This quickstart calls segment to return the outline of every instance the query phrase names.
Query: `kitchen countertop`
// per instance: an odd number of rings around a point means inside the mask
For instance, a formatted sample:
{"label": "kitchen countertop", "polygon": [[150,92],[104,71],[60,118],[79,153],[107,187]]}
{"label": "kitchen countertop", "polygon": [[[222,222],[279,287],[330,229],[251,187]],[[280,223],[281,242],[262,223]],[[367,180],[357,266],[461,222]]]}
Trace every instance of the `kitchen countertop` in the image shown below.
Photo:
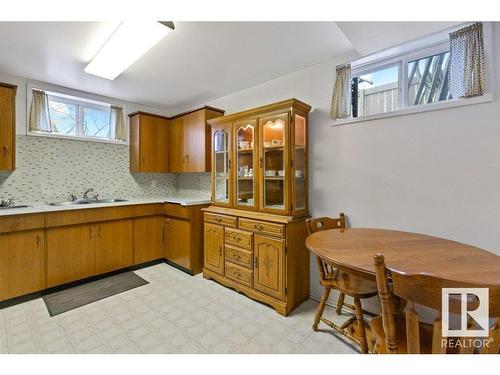
{"label": "kitchen countertop", "polygon": [[[137,198],[128,199],[123,202],[101,203],[67,205],[65,206],[52,206],[47,203],[40,202],[32,203],[27,203],[28,207],[22,208],[0,209],[0,216],[5,216],[26,214],[52,212],[69,210],[88,209],[106,207],[134,205],[161,203],[169,203],[178,204],[182,206],[188,206],[209,204],[210,200],[206,199],[183,197],[177,197]],[[16,202],[16,205],[23,205],[26,203],[20,202]]]}

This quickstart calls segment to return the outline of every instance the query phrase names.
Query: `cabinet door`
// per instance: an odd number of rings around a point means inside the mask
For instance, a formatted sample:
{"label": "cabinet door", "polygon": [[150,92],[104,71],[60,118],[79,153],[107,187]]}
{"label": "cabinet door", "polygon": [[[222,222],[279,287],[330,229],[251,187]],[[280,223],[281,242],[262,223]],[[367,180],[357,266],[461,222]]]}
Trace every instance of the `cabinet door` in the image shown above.
{"label": "cabinet door", "polygon": [[0,85],[0,170],[15,170],[15,88]]}
{"label": "cabinet door", "polygon": [[165,258],[170,261],[191,271],[191,225],[189,221],[175,218],[165,218],[165,224],[166,233],[165,236]]}
{"label": "cabinet door", "polygon": [[224,275],[224,227],[219,225],[209,224],[211,223],[205,223],[204,232],[204,267],[219,274]]}
{"label": "cabinet door", "polygon": [[167,120],[159,117],[144,115],[140,115],[139,122],[140,129],[139,133],[140,141],[140,172],[169,172],[169,161],[168,138]]}
{"label": "cabinet door", "polygon": [[129,220],[120,220],[111,222],[101,223],[97,225],[96,260],[96,273],[100,274],[131,266],[133,263],[133,222],[130,218]]}
{"label": "cabinet door", "polygon": [[259,235],[255,235],[254,262],[254,287],[255,289],[280,300],[284,300],[285,292],[284,278],[285,260],[285,244],[283,239],[275,239],[268,237]]}
{"label": "cabinet door", "polygon": [[210,156],[206,154],[206,141],[207,135],[206,117],[205,110],[200,110],[184,116],[184,135],[185,139],[190,141],[185,142],[185,156],[187,163],[187,168],[186,172],[203,172],[208,171],[206,160]]}
{"label": "cabinet door", "polygon": [[292,182],[292,207],[293,215],[295,216],[306,215],[308,208],[308,204],[307,200],[308,194],[307,188],[308,186],[308,162],[307,157],[308,153],[307,146],[307,120],[305,115],[294,113],[293,119],[293,123],[291,128],[292,132],[292,149],[291,147],[292,166],[291,170]]}
{"label": "cabinet door", "polygon": [[134,228],[134,264],[138,264],[154,260],[160,259],[164,257],[164,242],[165,238],[164,225],[164,220],[163,216],[152,216],[135,219]]}
{"label": "cabinet door", "polygon": [[257,179],[259,167],[258,152],[257,123],[257,119],[246,119],[234,123],[235,173],[236,177],[235,182],[235,205],[239,208],[258,209],[258,186]]}
{"label": "cabinet door", "polygon": [[47,286],[50,287],[81,279],[95,275],[95,250],[96,226],[92,225],[78,225],[66,227],[47,229]]}
{"label": "cabinet door", "polygon": [[170,172],[175,173],[179,173],[186,172],[187,167],[186,164],[185,151],[185,147],[184,124],[183,117],[181,116],[170,121],[168,127],[169,135],[169,139],[173,140],[169,146],[170,160]]}
{"label": "cabinet door", "polygon": [[260,153],[259,157],[260,175],[260,209],[267,212],[281,214],[287,214],[289,211],[289,163],[289,112],[282,114],[260,118],[259,120],[260,142]]}
{"label": "cabinet door", "polygon": [[3,300],[34,292],[45,288],[45,267],[44,234],[43,230],[33,230],[35,231],[20,232],[4,234],[0,235],[0,300]]}
{"label": "cabinet door", "polygon": [[232,148],[231,135],[231,124],[224,124],[222,125],[214,126],[212,130],[212,197],[213,203],[219,205],[230,206],[232,202],[232,157],[231,152]]}

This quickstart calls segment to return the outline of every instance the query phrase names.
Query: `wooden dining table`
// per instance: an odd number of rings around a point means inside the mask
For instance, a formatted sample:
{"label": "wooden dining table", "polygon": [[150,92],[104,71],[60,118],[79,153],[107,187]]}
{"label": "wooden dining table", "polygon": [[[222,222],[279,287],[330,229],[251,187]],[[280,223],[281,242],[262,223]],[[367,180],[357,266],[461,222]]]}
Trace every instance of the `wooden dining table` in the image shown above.
{"label": "wooden dining table", "polygon": [[406,274],[426,274],[444,279],[474,284],[500,285],[500,256],[480,248],[447,239],[421,234],[393,230],[360,228],[349,228],[344,230],[334,229],[319,231],[308,236],[306,240],[306,247],[313,253],[334,267],[369,280],[375,281],[374,255],[383,253],[387,267],[391,270]]}

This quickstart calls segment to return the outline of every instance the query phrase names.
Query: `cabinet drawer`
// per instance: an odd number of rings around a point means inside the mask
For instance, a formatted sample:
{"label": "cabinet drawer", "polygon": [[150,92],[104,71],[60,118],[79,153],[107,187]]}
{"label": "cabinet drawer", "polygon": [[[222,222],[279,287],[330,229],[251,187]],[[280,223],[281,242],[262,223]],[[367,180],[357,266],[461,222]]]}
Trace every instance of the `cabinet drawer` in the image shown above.
{"label": "cabinet drawer", "polygon": [[284,237],[285,233],[285,226],[282,224],[271,223],[262,221],[255,220],[244,218],[239,218],[239,228],[242,229],[264,234],[275,236]]}
{"label": "cabinet drawer", "polygon": [[248,250],[239,249],[229,245],[225,245],[225,257],[226,261],[240,265],[247,268],[253,269],[253,252]]}
{"label": "cabinet drawer", "polygon": [[230,279],[244,285],[251,287],[253,286],[253,271],[232,263],[226,262],[225,265],[225,276]]}
{"label": "cabinet drawer", "polygon": [[237,225],[237,221],[236,217],[229,216],[210,213],[205,213],[204,216],[205,221],[214,223],[219,224],[230,227],[236,227]]}
{"label": "cabinet drawer", "polygon": [[225,243],[231,245],[251,250],[253,247],[253,233],[249,232],[245,232],[240,230],[234,229],[226,229],[225,234]]}

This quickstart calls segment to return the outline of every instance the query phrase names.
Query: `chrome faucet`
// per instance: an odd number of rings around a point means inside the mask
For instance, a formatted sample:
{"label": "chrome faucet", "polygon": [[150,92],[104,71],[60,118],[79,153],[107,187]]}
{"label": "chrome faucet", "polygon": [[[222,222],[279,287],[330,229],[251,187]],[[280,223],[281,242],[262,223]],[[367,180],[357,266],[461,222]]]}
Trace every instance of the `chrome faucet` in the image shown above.
{"label": "chrome faucet", "polygon": [[92,188],[90,188],[86,190],[83,194],[83,198],[85,199],[89,199],[88,197],[88,193],[93,192],[94,192],[94,189]]}
{"label": "chrome faucet", "polygon": [[1,200],[0,203],[0,207],[10,207],[14,205],[14,201],[12,199],[9,199],[5,200]]}

